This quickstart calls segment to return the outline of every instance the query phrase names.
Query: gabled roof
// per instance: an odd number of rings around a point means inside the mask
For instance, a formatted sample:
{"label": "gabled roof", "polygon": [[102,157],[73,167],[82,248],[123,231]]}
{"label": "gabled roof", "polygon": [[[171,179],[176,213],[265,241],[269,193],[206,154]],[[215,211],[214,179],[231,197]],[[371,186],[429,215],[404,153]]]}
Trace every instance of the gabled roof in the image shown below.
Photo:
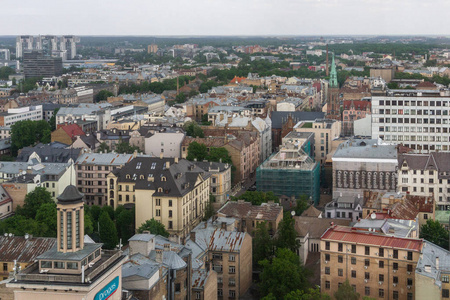
{"label": "gabled roof", "polygon": [[0,236],[0,261],[5,262],[11,262],[14,260],[24,263],[30,263],[34,261],[38,256],[49,250],[56,245],[56,238],[50,238],[32,237],[27,239],[21,236],[14,237],[4,236]]}
{"label": "gabled roof", "polygon": [[303,217],[319,217],[322,213],[323,212],[319,210],[312,205],[311,205],[300,215]]}
{"label": "gabled roof", "polygon": [[75,124],[71,124],[67,125],[61,125],[57,128],[65,131],[68,136],[72,138],[76,136],[80,136],[85,135],[85,134],[79,125]]}
{"label": "gabled roof", "polygon": [[419,239],[414,239],[402,238],[387,236],[363,230],[359,230],[356,228],[340,226],[331,227],[322,235],[321,240],[325,240],[343,242],[355,244],[371,245],[375,246],[392,248],[403,249],[411,251],[421,252],[423,244],[423,240]]}
{"label": "gabled roof", "polygon": [[276,220],[279,215],[283,213],[283,207],[275,204],[270,204],[264,203],[259,206],[253,205],[249,202],[240,202],[228,201],[223,207],[219,209],[218,214],[224,215],[228,217],[233,217],[243,219],[250,219],[272,221]]}

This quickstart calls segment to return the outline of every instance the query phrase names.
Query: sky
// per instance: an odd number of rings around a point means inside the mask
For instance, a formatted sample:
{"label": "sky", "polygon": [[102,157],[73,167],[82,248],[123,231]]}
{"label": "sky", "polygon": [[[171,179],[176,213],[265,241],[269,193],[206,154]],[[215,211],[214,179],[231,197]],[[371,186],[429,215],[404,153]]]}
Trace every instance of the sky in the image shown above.
{"label": "sky", "polygon": [[0,35],[50,34],[59,35],[64,34],[87,35],[142,35],[146,36],[189,35],[374,35],[450,35],[450,19],[448,15],[450,1],[446,0],[158,0],[64,0],[55,2],[30,0],[0,0]]}

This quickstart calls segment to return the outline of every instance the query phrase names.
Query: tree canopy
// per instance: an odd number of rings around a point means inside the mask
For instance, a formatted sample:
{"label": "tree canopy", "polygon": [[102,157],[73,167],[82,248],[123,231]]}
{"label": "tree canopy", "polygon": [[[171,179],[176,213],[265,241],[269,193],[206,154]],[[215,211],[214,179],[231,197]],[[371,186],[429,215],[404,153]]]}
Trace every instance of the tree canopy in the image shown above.
{"label": "tree canopy", "polygon": [[119,240],[116,228],[114,223],[111,219],[109,214],[105,211],[102,211],[99,218],[99,234],[101,242],[104,243],[104,248],[109,249],[114,249],[118,243],[120,241]]}
{"label": "tree canopy", "polygon": [[265,296],[271,294],[276,295],[276,299],[282,299],[291,292],[296,290],[305,291],[309,288],[309,284],[307,280],[308,272],[302,265],[298,256],[293,252],[288,249],[282,248],[278,248],[275,256],[270,260],[266,259],[260,262],[262,269],[260,277],[261,281],[259,285],[261,294]]}
{"label": "tree canopy", "polygon": [[169,234],[165,228],[165,226],[161,223],[152,218],[153,219],[145,221],[138,229],[138,232],[141,233],[144,231],[148,231],[152,234],[159,235],[166,237],[169,237]]}
{"label": "tree canopy", "polygon": [[443,248],[448,250],[449,248],[449,231],[444,228],[440,223],[439,221],[435,221],[431,219],[428,219],[426,223],[427,224],[422,225],[422,226],[420,230],[420,238],[423,238]]}
{"label": "tree canopy", "polygon": [[276,243],[277,247],[282,248],[286,248],[296,253],[300,246],[299,241],[295,238],[297,238],[297,233],[295,229],[295,222],[294,218],[290,217],[286,217],[279,223],[278,232],[278,237]]}
{"label": "tree canopy", "polygon": [[238,197],[231,197],[231,200],[236,201],[239,199],[246,200],[244,201],[250,202],[254,205],[261,205],[262,203],[266,203],[269,201],[273,201],[277,204],[279,202],[279,198],[272,192],[268,192],[254,191],[246,191],[245,193]]}
{"label": "tree canopy", "polygon": [[273,254],[274,244],[273,246],[273,241],[269,233],[268,227],[266,221],[258,224],[256,229],[253,234],[254,236],[252,240],[253,246],[253,260],[254,266],[257,266],[259,262],[265,259],[269,259]]}
{"label": "tree canopy", "polygon": [[16,214],[21,215],[25,217],[34,219],[38,211],[42,205],[50,203],[54,204],[51,194],[43,187],[36,187],[33,191],[29,193],[25,196],[24,203],[23,207],[18,206],[16,210]]}
{"label": "tree canopy", "polygon": [[186,135],[192,137],[198,137],[203,138],[204,136],[203,130],[201,128],[195,121],[188,121],[190,122],[186,122],[183,127],[186,132]]}
{"label": "tree canopy", "polygon": [[2,66],[4,67],[0,67],[0,79],[5,80],[7,80],[9,77],[9,75],[15,74],[15,70],[7,66]]}
{"label": "tree canopy", "polygon": [[37,121],[25,120],[16,123],[11,126],[11,151],[13,156],[17,156],[18,150],[22,149],[22,148],[33,145],[39,142],[44,143],[49,143],[51,140],[51,128],[49,123],[44,120]]}
{"label": "tree canopy", "polygon": [[191,142],[188,147],[188,151],[187,160],[194,161],[192,160],[197,159],[197,161],[202,161],[208,158],[208,154],[206,145],[196,142]]}
{"label": "tree canopy", "polygon": [[94,100],[95,102],[106,101],[108,97],[111,97],[115,95],[111,92],[107,90],[100,90],[95,96]]}
{"label": "tree canopy", "polygon": [[334,294],[335,299],[338,300],[356,300],[360,299],[360,294],[354,291],[353,287],[350,285],[348,280],[346,280],[338,289]]}
{"label": "tree canopy", "polygon": [[121,142],[116,145],[116,152],[118,153],[127,154],[131,154],[135,152],[133,151],[137,151],[140,152],[140,151],[139,147],[135,146],[131,146],[128,142]]}

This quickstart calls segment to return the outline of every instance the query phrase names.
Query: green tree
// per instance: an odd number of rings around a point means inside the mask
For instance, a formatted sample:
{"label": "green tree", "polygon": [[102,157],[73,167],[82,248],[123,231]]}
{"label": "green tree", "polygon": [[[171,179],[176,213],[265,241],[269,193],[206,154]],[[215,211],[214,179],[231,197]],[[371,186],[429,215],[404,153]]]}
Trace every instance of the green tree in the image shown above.
{"label": "green tree", "polygon": [[0,68],[0,79],[5,80],[7,80],[9,77],[9,75],[15,74],[14,68],[13,70],[12,68],[5,66],[1,67]]}
{"label": "green tree", "polygon": [[199,92],[197,90],[193,89],[192,88],[189,92],[189,95],[188,93],[189,98],[193,97],[199,94]]}
{"label": "green tree", "polygon": [[253,260],[254,266],[257,266],[259,262],[265,259],[269,259],[273,254],[273,241],[269,233],[267,223],[263,222],[258,224],[256,229],[254,232],[254,238],[252,239],[253,247]]}
{"label": "green tree", "polygon": [[5,233],[12,233],[18,236],[23,236],[27,233],[36,236],[44,236],[46,229],[39,222],[34,219],[26,217],[22,215],[15,215],[4,220],[0,222],[0,232]]}
{"label": "green tree", "polygon": [[39,142],[46,143],[50,143],[50,124],[44,120],[36,121],[27,120],[23,121],[19,121],[11,126],[11,151],[13,156],[17,156],[18,150],[28,146],[33,145]]}
{"label": "green tree", "polygon": [[59,108],[56,108],[53,112],[53,114],[49,121],[50,126],[50,130],[52,131],[56,130],[56,116],[59,110]]}
{"label": "green tree", "polygon": [[288,249],[282,248],[278,248],[275,257],[273,257],[271,261],[267,259],[260,262],[262,269],[260,276],[261,281],[259,285],[261,294],[265,296],[271,294],[276,295],[277,299],[282,299],[292,291],[299,290],[304,291],[310,286],[307,280],[308,274],[307,270],[303,267],[298,256],[293,252]]}
{"label": "green tree", "polygon": [[138,232],[141,233],[144,231],[148,231],[152,234],[159,235],[166,237],[169,237],[169,234],[165,228],[165,226],[161,223],[152,218],[153,219],[145,221],[138,229]]}
{"label": "green tree", "polygon": [[99,146],[99,148],[97,150],[98,153],[106,153],[110,152],[110,148],[109,147],[106,143],[107,142],[102,142]]}
{"label": "green tree", "polygon": [[203,138],[204,136],[203,130],[201,128],[197,123],[193,121],[188,121],[190,122],[186,122],[183,127],[186,132],[186,135],[189,136],[194,137],[198,137]]}
{"label": "green tree", "polygon": [[133,151],[137,151],[140,152],[140,151],[139,147],[135,146],[131,146],[128,142],[122,142],[117,144],[116,149],[117,153],[127,154],[131,154],[135,152]]}
{"label": "green tree", "polygon": [[[101,212],[106,212],[108,213],[110,218],[112,219],[110,220],[114,220],[115,219],[115,215],[114,208],[111,206],[106,205],[101,208]],[[101,216],[101,213],[100,214]]]}
{"label": "green tree", "polygon": [[429,241],[447,250],[449,249],[449,231],[444,228],[440,223],[439,221],[435,221],[431,219],[428,219],[426,223],[427,224],[422,225],[421,229],[420,230],[420,237]]}
{"label": "green tree", "polygon": [[89,213],[85,213],[84,216],[84,226],[85,234],[90,235],[92,235],[94,231],[94,222],[91,214]]}
{"label": "green tree", "polygon": [[134,215],[132,211],[130,210],[124,209],[120,211],[120,212],[116,217],[116,223],[117,231],[119,236],[122,240],[122,243],[127,243],[128,239],[132,237],[134,233],[135,224],[134,223]]}
{"label": "green tree", "polygon": [[330,299],[329,295],[325,294],[321,294],[319,288],[310,288],[306,291],[298,290],[292,291],[284,297],[284,300],[330,300]]}
{"label": "green tree", "polygon": [[270,201],[277,203],[279,202],[279,197],[275,196],[273,192],[267,192],[267,193],[259,191],[247,191],[239,197],[231,197],[232,202],[233,201],[237,201],[239,199],[252,203],[254,205],[261,205],[262,203],[266,203]]}
{"label": "green tree", "polygon": [[304,195],[300,195],[299,199],[296,200],[295,214],[296,216],[300,216],[309,206],[308,201],[308,196],[303,194]]}
{"label": "green tree", "polygon": [[109,249],[114,249],[118,243],[119,241],[116,228],[107,211],[102,211],[100,215],[99,220],[100,231],[99,233],[101,242],[104,243],[104,248]]}
{"label": "green tree", "polygon": [[181,92],[175,97],[175,101],[178,103],[183,103],[185,102],[187,97],[186,96],[183,92]]}
{"label": "green tree", "polygon": [[94,99],[96,101],[94,102],[106,101],[108,97],[111,97],[115,95],[111,92],[107,90],[100,90],[96,95]]}
{"label": "green tree", "polygon": [[42,205],[50,203],[54,204],[51,194],[43,187],[36,187],[33,191],[29,193],[25,196],[24,203],[23,207],[18,206],[16,210],[16,214],[21,215],[27,218],[35,219],[37,212]]}
{"label": "green tree", "polygon": [[206,145],[198,143],[199,142],[193,142],[189,144],[188,149],[188,154],[186,158],[188,160],[192,161],[195,159],[197,159],[197,161],[202,161],[206,159],[208,155],[207,149]]}
{"label": "green tree", "polygon": [[286,248],[296,253],[300,246],[299,241],[295,238],[297,237],[297,233],[295,229],[295,222],[294,218],[290,217],[286,217],[279,223],[278,236],[276,243],[277,247],[282,248]]}
{"label": "green tree", "polygon": [[213,216],[215,212],[214,209],[213,204],[215,201],[215,197],[212,195],[209,196],[209,201],[206,206],[205,210],[205,214],[203,218],[204,222],[205,221],[209,219]]}
{"label": "green tree", "polygon": [[97,223],[99,219],[99,217],[101,213],[102,209],[101,207],[96,205],[92,205],[89,209],[89,212],[91,215],[94,223]]}
{"label": "green tree", "polygon": [[360,294],[356,292],[350,284],[348,280],[346,280],[338,289],[334,294],[334,296],[336,300],[356,300],[360,299]]}
{"label": "green tree", "polygon": [[36,213],[36,214],[35,220],[42,226],[46,228],[45,232],[43,236],[48,237],[56,237],[57,235],[57,215],[56,204],[53,202],[49,203],[45,203],[40,206]]}
{"label": "green tree", "polygon": [[224,163],[232,164],[231,156],[230,156],[228,151],[226,148],[222,147],[217,147],[219,148],[211,148],[208,155],[206,159],[209,161],[215,162],[219,162],[220,160],[223,164]]}

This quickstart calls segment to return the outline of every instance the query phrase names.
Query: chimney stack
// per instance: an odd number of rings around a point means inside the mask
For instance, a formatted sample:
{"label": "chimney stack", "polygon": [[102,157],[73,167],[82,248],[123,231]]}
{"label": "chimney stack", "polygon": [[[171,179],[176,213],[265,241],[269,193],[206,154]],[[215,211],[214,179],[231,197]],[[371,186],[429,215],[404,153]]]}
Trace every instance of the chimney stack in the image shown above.
{"label": "chimney stack", "polygon": [[170,167],[170,161],[166,161],[166,169],[169,169]]}

